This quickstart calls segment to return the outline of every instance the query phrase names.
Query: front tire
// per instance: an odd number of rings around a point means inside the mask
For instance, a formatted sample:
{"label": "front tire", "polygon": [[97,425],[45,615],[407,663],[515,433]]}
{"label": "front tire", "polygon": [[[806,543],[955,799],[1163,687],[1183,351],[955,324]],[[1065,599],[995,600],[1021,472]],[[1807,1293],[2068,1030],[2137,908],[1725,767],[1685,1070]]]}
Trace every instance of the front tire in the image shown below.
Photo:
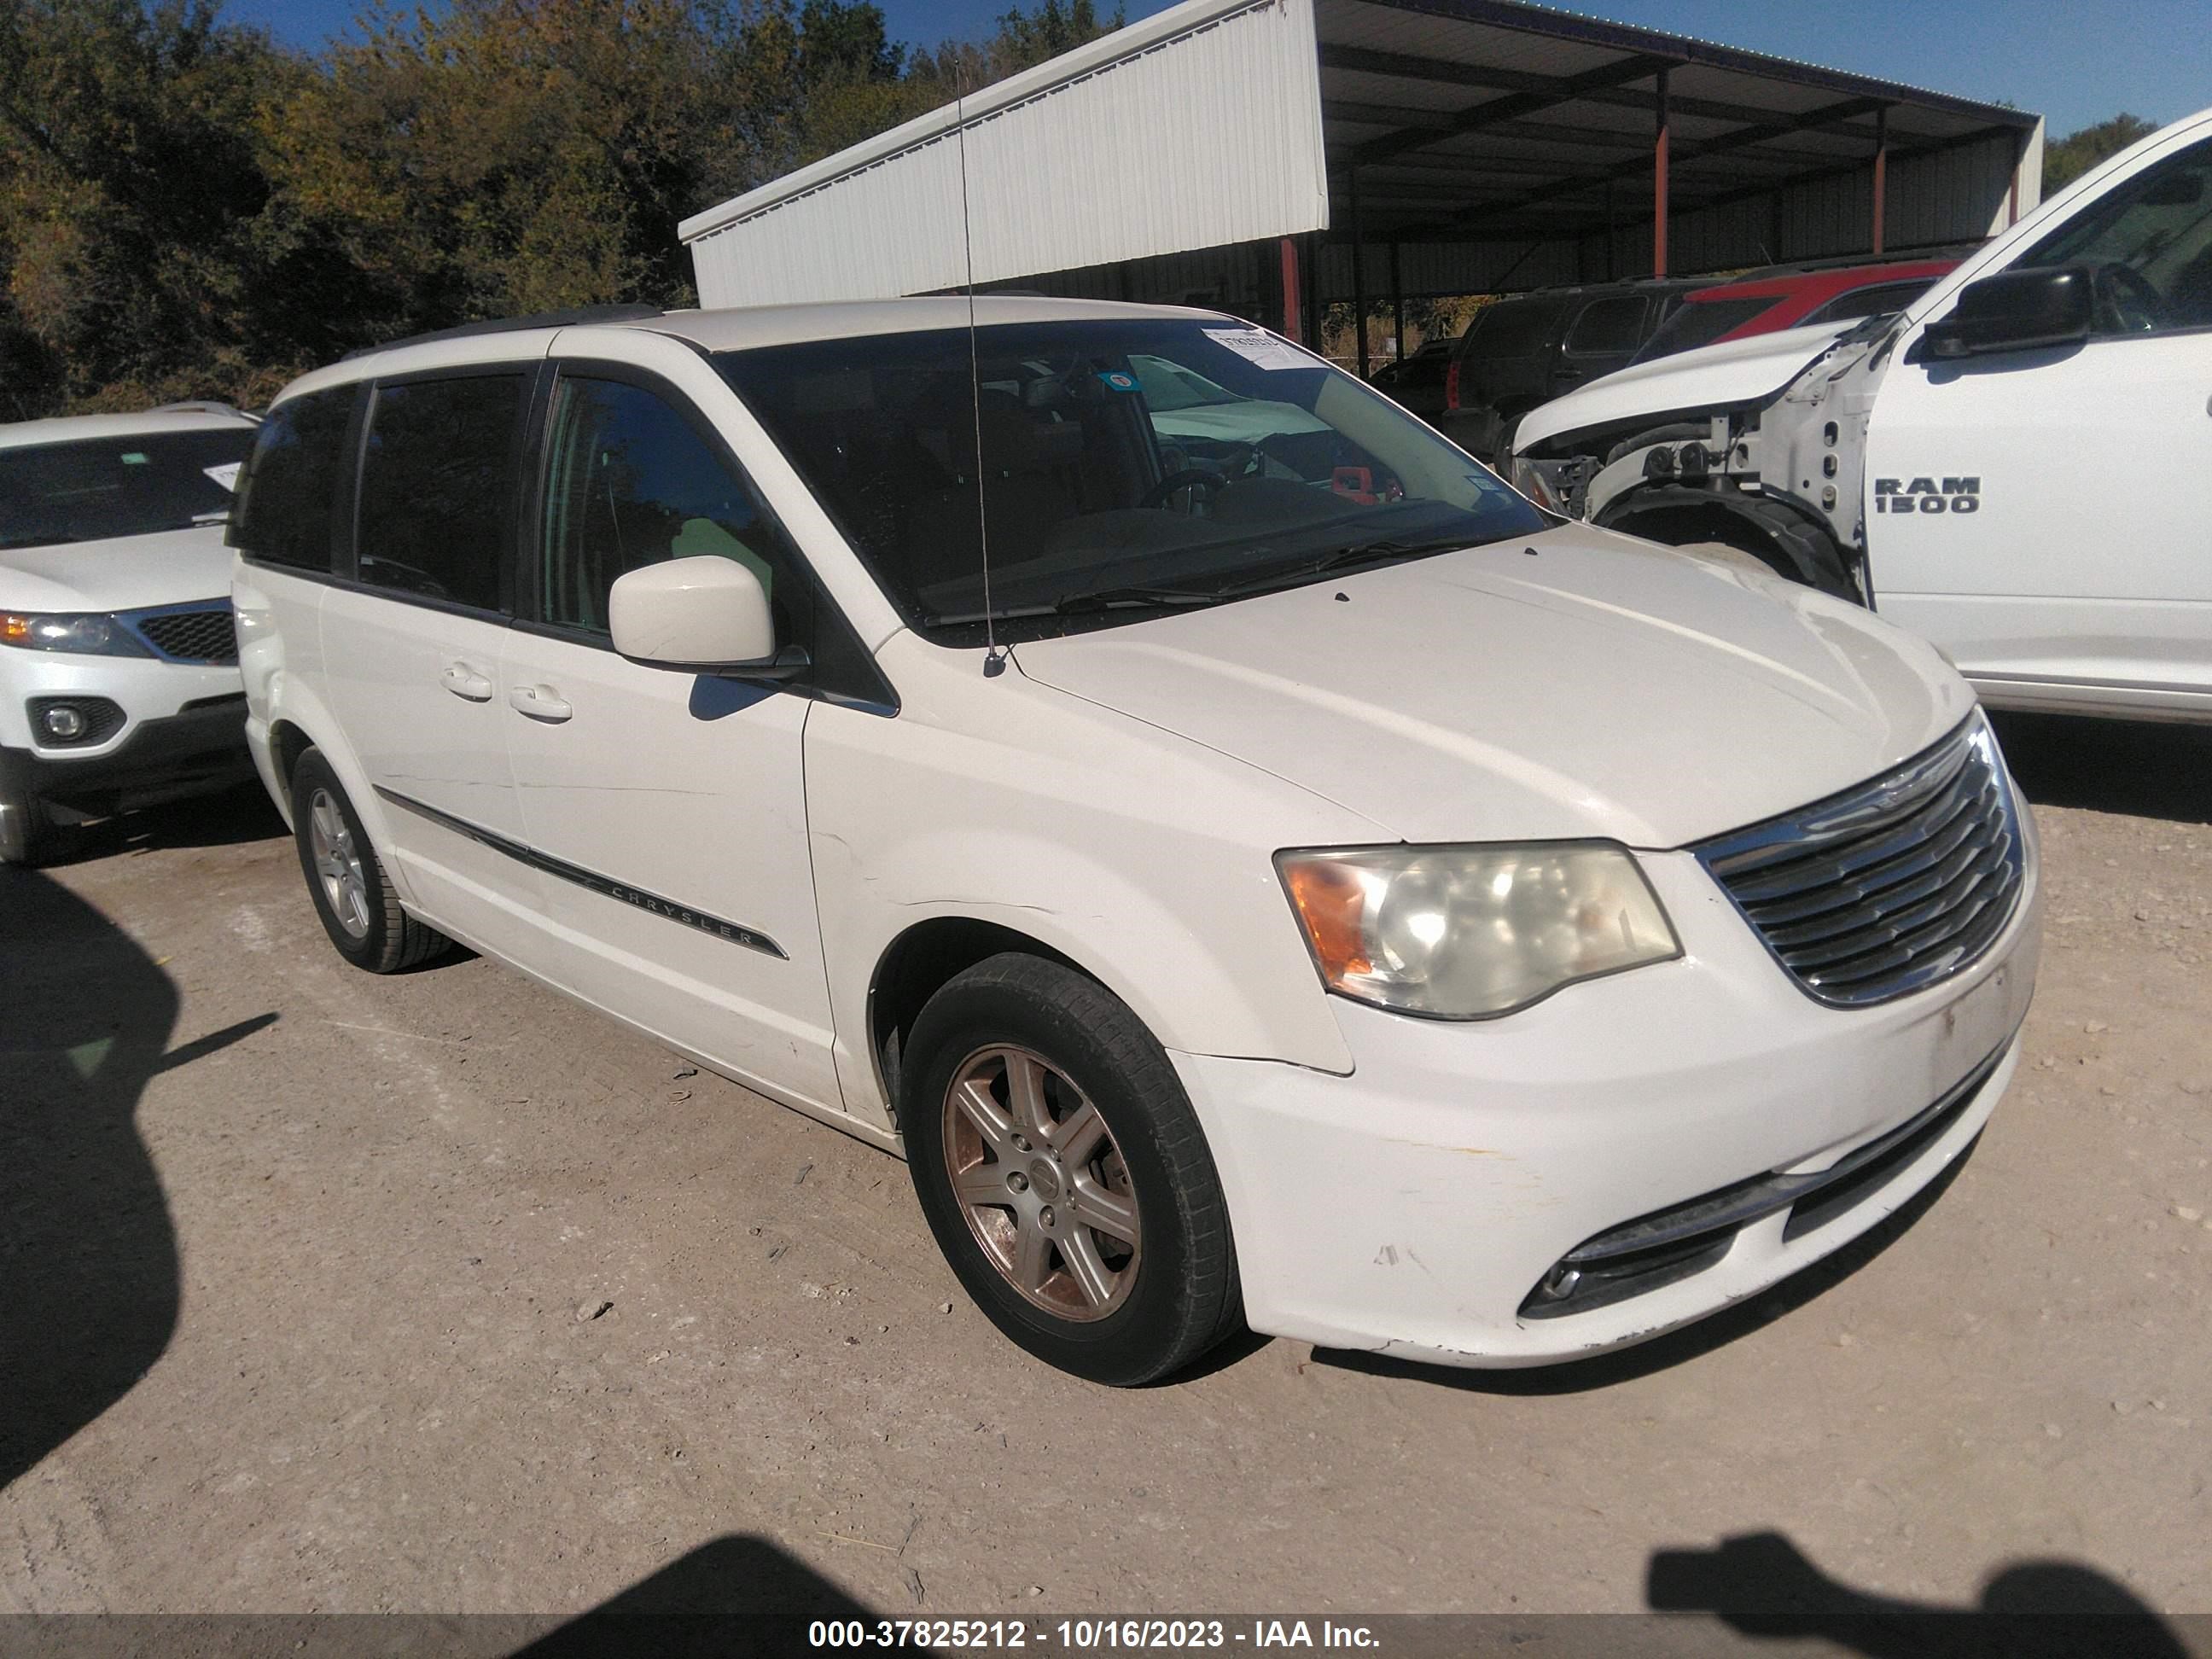
{"label": "front tire", "polygon": [[420,964],[449,951],[452,941],[406,913],[350,801],[325,757],[311,747],[295,763],[291,781],[292,816],[299,858],[317,914],[335,948],[349,963],[370,973],[391,974]]}
{"label": "front tire", "polygon": [[5,831],[0,834],[0,863],[34,868],[52,860],[58,854],[62,833],[45,800],[27,787],[0,802],[7,807]]}
{"label": "front tire", "polygon": [[1154,1382],[1186,1366],[1237,1328],[1242,1311],[1225,1201],[1199,1123],[1164,1050],[1130,1009],[1094,981],[1057,962],[1006,952],[967,969],[943,987],[921,1012],[903,1050],[900,1101],[908,1166],[921,1206],[944,1254],[973,1299],[1011,1340],[1056,1367],[1095,1382],[1124,1387]]}

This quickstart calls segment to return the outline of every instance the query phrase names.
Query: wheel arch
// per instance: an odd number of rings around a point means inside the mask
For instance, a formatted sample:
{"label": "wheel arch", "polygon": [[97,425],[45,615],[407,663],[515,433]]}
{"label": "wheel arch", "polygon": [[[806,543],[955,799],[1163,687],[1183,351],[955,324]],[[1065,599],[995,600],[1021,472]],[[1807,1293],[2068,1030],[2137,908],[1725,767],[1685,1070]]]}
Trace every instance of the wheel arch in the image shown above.
{"label": "wheel arch", "polygon": [[967,969],[994,956],[1011,952],[1031,955],[1059,963],[1111,991],[1099,975],[1046,941],[1003,923],[969,915],[942,915],[918,921],[895,936],[880,954],[871,976],[866,994],[867,1051],[882,1099],[888,1104],[895,1125],[899,1121],[898,1054],[905,1037],[923,1007],[942,987]]}
{"label": "wheel arch", "polygon": [[1756,556],[1783,576],[1824,592],[1862,604],[1858,582],[1847,555],[1818,521],[1769,496],[1726,494],[1713,489],[1680,485],[1652,485],[1624,492],[1603,507],[1593,522],[1600,527],[1674,546],[1716,540]]}

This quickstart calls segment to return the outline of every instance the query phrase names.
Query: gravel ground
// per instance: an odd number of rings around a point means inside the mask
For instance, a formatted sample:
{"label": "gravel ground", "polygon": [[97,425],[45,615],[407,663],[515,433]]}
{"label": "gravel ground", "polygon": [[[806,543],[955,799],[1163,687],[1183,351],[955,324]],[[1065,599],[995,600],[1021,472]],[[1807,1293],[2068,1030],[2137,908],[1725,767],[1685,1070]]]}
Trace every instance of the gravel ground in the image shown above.
{"label": "gravel ground", "polygon": [[1249,1340],[1187,1381],[1138,1394],[1095,1389],[1034,1364],[995,1336],[938,1259],[898,1162],[711,1077],[487,960],[376,980],[344,968],[320,935],[274,816],[247,796],[97,826],[65,866],[0,880],[0,1610],[564,1612],[593,1607],[676,1563],[714,1561],[708,1601],[781,1571],[890,1613],[1386,1610],[1607,1611],[1714,1604],[1753,1581],[1819,1607],[1866,1595],[1948,1607],[2129,1600],[2166,1614],[2212,1610],[2212,1351],[2204,1305],[2212,1224],[2212,732],[2012,720],[2003,732],[2043,825],[2049,940],[2023,1067],[1977,1151],[1941,1194],[1759,1304],[1641,1350],[1540,1373],[1444,1373]]}

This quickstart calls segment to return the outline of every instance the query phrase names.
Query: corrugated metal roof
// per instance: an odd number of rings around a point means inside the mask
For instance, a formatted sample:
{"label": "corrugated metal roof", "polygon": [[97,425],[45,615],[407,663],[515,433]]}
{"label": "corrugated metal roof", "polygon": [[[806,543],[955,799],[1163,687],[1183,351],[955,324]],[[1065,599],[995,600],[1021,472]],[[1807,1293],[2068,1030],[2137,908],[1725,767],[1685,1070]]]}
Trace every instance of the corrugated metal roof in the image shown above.
{"label": "corrugated metal roof", "polygon": [[685,222],[703,301],[717,306],[921,292],[1323,228],[1328,217],[1310,0],[1193,0]]}
{"label": "corrugated metal roof", "polygon": [[[1652,151],[1662,73],[1670,137],[1669,217],[1678,270],[1860,251],[1868,245],[1875,149],[1887,142],[1890,246],[1975,238],[2035,204],[2040,122],[2019,110],[1515,0],[1188,0],[1183,4],[686,222],[684,227],[709,304],[908,293],[1039,276],[1314,229],[1350,230],[1355,210],[1365,239],[1446,243],[1462,251],[1424,263],[1425,271],[1611,274],[1636,244],[1651,246]],[[963,140],[972,251],[960,238]]]}

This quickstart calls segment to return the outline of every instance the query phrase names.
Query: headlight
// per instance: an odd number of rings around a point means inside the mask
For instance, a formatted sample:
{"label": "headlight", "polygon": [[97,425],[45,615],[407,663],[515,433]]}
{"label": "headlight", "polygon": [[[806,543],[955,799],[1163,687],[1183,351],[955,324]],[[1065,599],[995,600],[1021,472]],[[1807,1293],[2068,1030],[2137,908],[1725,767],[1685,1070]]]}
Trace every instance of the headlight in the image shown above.
{"label": "headlight", "polygon": [[1611,842],[1291,851],[1277,855],[1278,868],[1326,985],[1345,995],[1386,1008],[1439,1018],[1472,1019],[1512,1012],[1573,981],[1679,957],[1681,950],[1661,905],[1633,857]]}
{"label": "headlight", "polygon": [[99,613],[0,613],[0,643],[18,647],[82,653],[129,656],[152,654],[113,617]]}
{"label": "headlight", "polygon": [[1553,491],[1538,465],[1523,456],[1516,455],[1512,458],[1510,471],[1510,481],[1514,488],[1539,505],[1555,513],[1565,513],[1565,506]]}

